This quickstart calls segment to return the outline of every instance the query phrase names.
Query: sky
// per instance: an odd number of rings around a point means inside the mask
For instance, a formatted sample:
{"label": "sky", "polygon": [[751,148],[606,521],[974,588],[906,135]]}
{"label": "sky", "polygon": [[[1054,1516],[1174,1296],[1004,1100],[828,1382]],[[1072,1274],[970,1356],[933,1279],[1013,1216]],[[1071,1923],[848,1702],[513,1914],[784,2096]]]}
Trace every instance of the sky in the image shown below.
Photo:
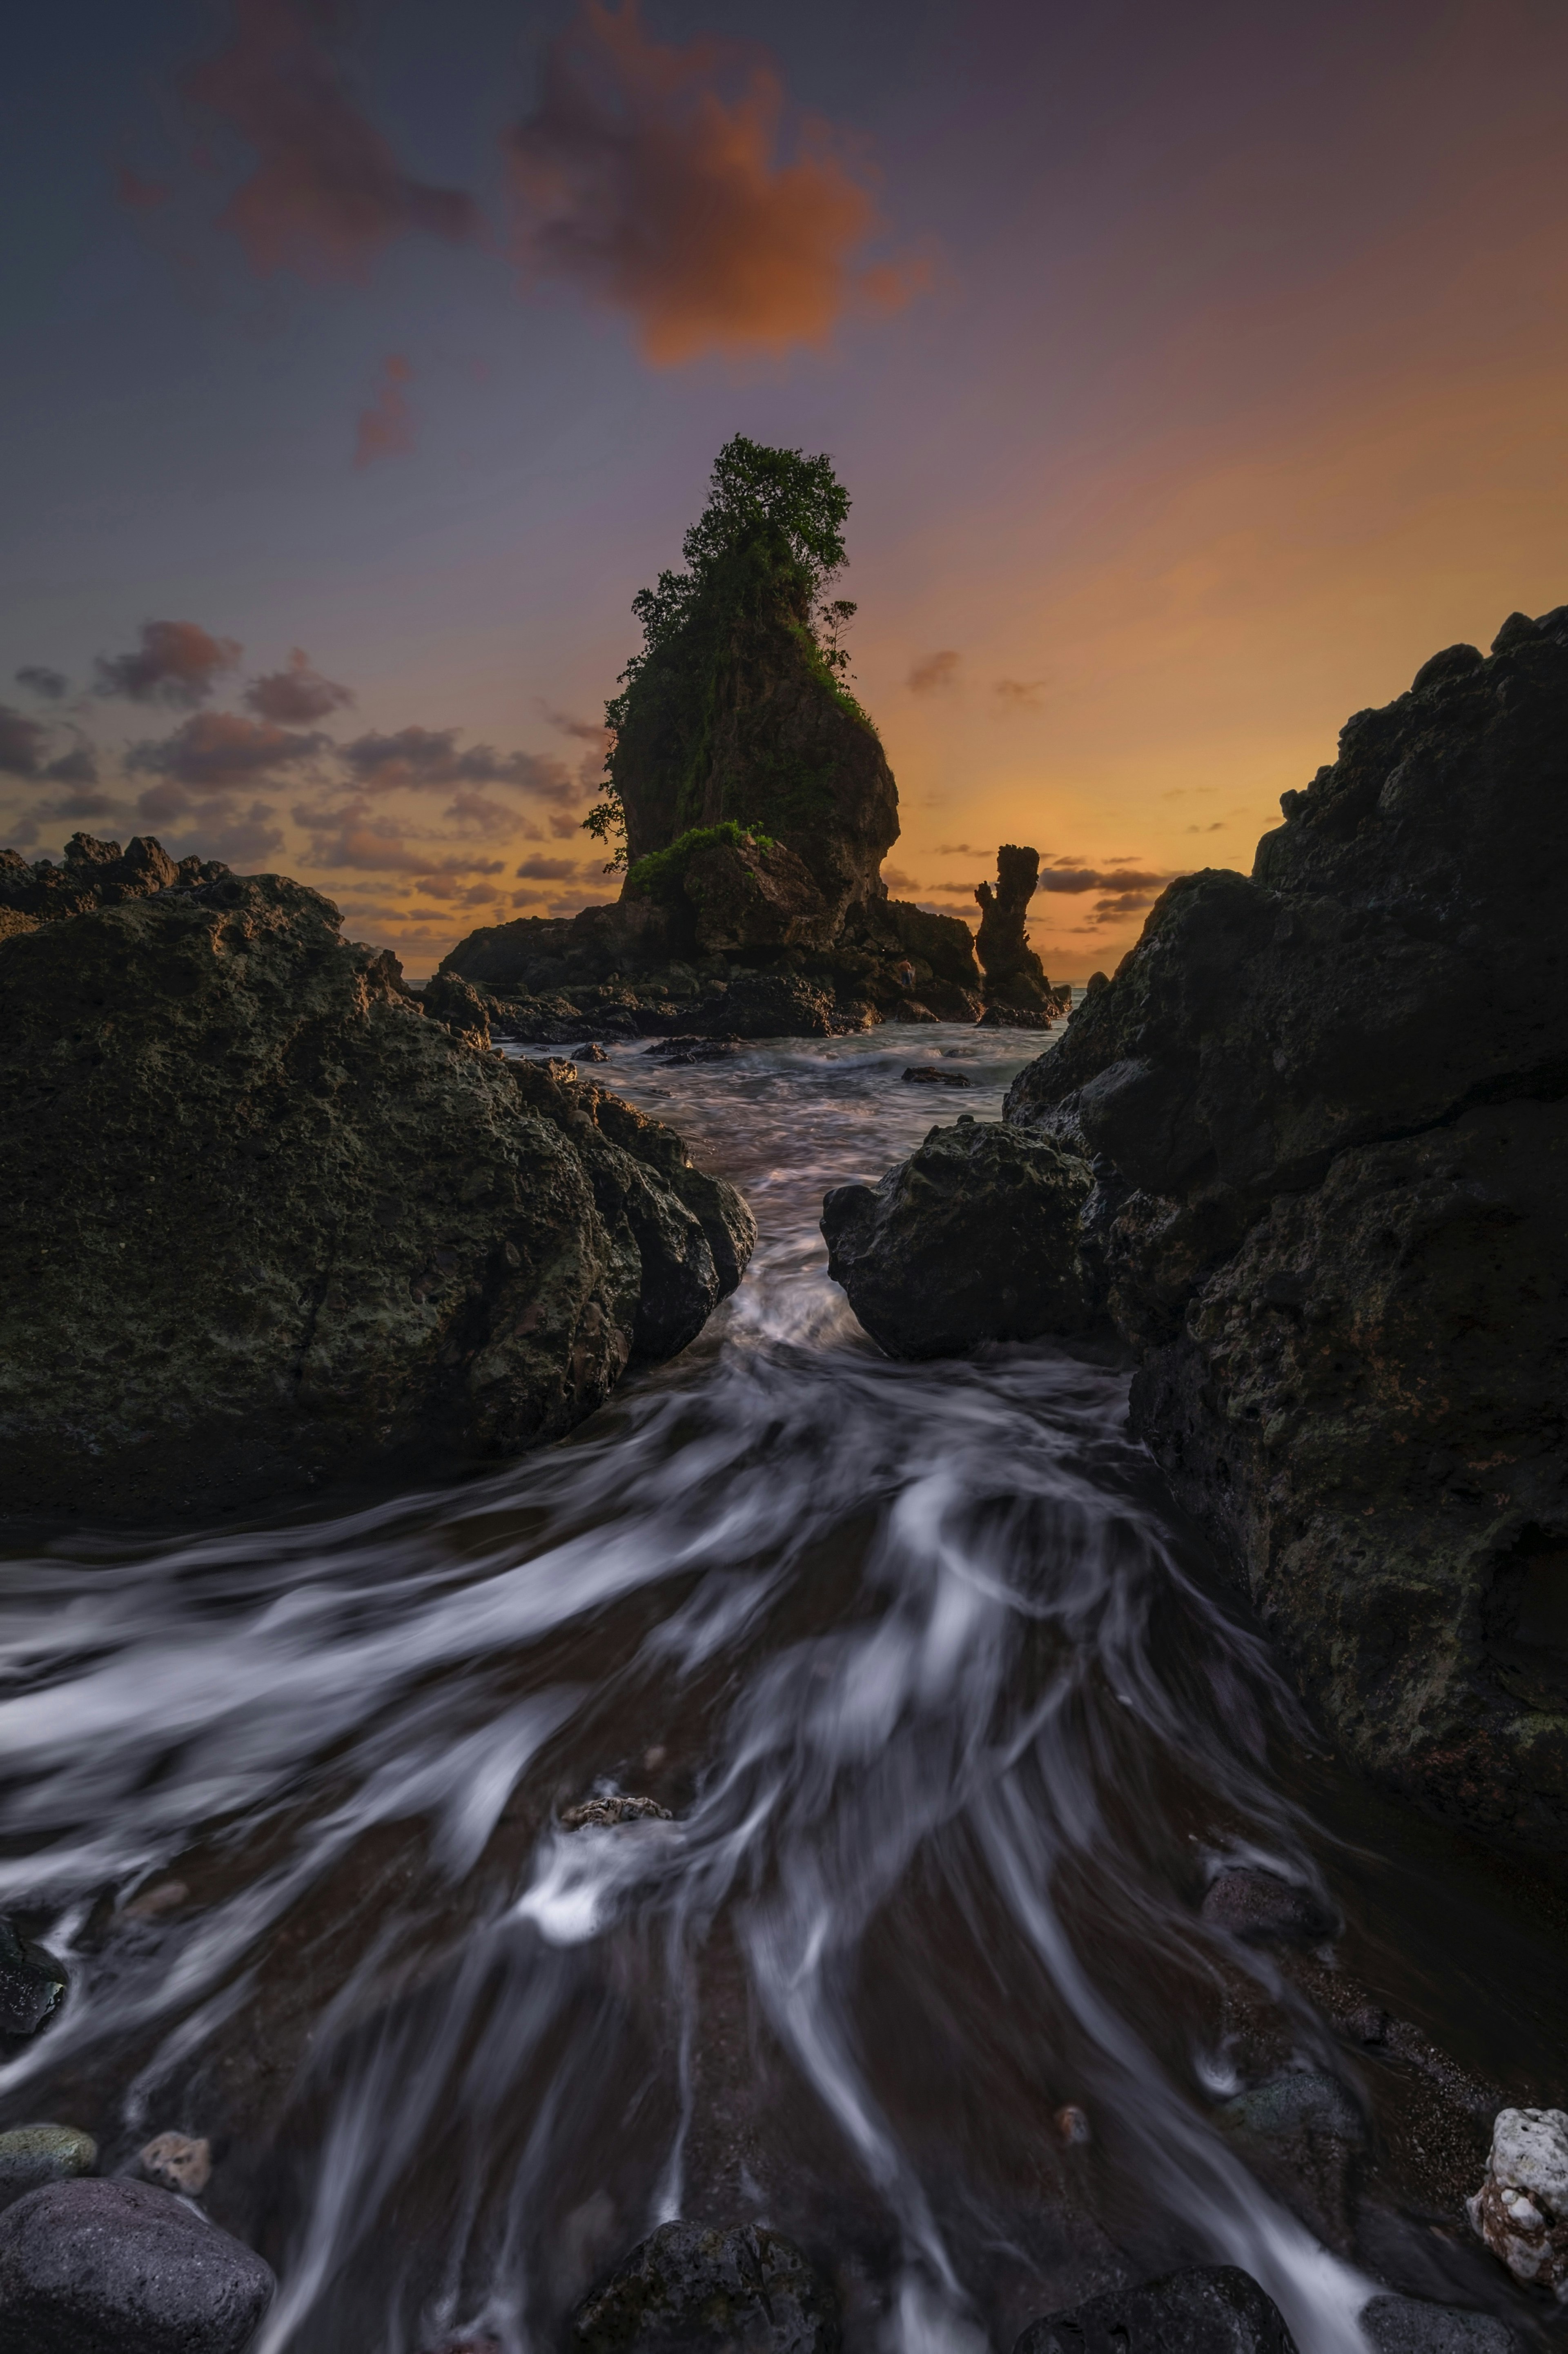
{"label": "sky", "polygon": [[474,924],[572,910],[616,891],[579,820],[599,789],[602,706],[638,637],[630,600],[678,555],[718,447],[734,433],[832,456],[848,490],[853,686],[879,726],[900,790],[903,832],[884,870],[895,894],[962,914],[1001,840],[1042,852],[1030,930],[1054,980],[1113,967],[1167,879],[1200,864],[1247,867],[1284,790],[1308,782],[1350,713],[1396,695],[1432,651],[1568,599],[1568,7],[1560,0],[861,1],[658,0],[82,0],[17,22],[0,115],[0,842],[54,857],[77,828],[301,876],[420,978]]}

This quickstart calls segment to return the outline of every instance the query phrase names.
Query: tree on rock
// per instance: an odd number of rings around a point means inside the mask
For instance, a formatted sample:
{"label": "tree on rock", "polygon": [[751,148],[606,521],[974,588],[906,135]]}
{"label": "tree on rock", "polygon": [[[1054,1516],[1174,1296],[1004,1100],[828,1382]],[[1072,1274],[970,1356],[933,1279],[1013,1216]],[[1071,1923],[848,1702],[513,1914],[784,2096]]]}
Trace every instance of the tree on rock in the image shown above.
{"label": "tree on rock", "polygon": [[705,511],[683,539],[684,570],[663,572],[632,601],[644,637],[606,712],[613,740],[607,769],[609,792],[586,822],[603,840],[623,826],[630,864],[669,849],[693,830],[733,823],[781,843],[805,864],[822,896],[830,932],[851,907],[885,897],[877,869],[898,834],[896,790],[874,727],[844,683],[847,658],[842,637],[853,606],[825,594],[846,561],[843,534],[850,501],[827,456],[769,448],[737,435],[718,453]]}

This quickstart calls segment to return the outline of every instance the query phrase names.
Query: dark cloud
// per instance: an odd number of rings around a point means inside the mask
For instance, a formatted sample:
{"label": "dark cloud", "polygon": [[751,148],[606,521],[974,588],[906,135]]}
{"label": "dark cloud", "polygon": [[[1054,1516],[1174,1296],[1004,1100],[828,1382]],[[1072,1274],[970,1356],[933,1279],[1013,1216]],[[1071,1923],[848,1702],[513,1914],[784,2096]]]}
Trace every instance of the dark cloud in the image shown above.
{"label": "dark cloud", "polygon": [[437,854],[405,840],[402,827],[373,811],[371,804],[358,796],[344,803],[298,804],[291,812],[296,824],[313,835],[312,856],[318,864],[434,879],[501,875],[504,870],[503,860]]}
{"label": "dark cloud", "polygon": [[37,817],[57,824],[68,821],[73,823],[84,819],[121,818],[124,811],[124,804],[111,793],[93,783],[85,783],[49,804],[41,806],[32,813]]}
{"label": "dark cloud", "polygon": [[[167,737],[137,743],[127,753],[126,767],[132,773],[157,775],[179,785],[212,790],[239,786],[314,761],[332,748],[330,739],[318,732],[301,734],[230,713],[196,713]],[[143,814],[152,814],[146,804],[153,796],[143,795]]]}
{"label": "dark cloud", "polygon": [[44,700],[54,702],[63,699],[69,689],[69,682],[66,675],[58,671],[44,665],[26,665],[16,670],[14,674],[16,683]]}
{"label": "dark cloud", "polygon": [[965,843],[938,846],[937,854],[940,856],[959,855],[988,858],[993,855],[991,852]]}
{"label": "dark cloud", "polygon": [[1216,821],[1205,825],[1194,823],[1189,825],[1183,830],[1190,833],[1211,833],[1216,831],[1225,830],[1225,821]]}
{"label": "dark cloud", "polygon": [[384,361],[384,381],[372,405],[361,412],[357,421],[354,463],[360,470],[382,458],[412,453],[415,444],[415,422],[404,387],[414,373],[408,361],[396,354]]}
{"label": "dark cloud", "polygon": [[503,755],[485,743],[457,750],[458,728],[432,730],[415,726],[387,735],[371,731],[340,748],[342,758],[363,788],[371,790],[440,788],[466,784],[506,784],[519,787],[547,801],[576,806],[582,798],[582,782],[557,758],[519,751]]}
{"label": "dark cloud", "polygon": [[509,151],[516,213],[516,254],[526,279],[562,279],[630,316],[643,356],[659,365],[681,364],[708,351],[783,351],[799,344],[823,345],[845,311],[860,303],[894,308],[916,289],[910,270],[860,270],[853,258],[877,225],[874,203],[862,175],[821,123],[806,125],[789,161],[779,156],[785,96],[776,69],[758,52],[705,37],[683,46],[657,43],[643,30],[635,0],[616,7],[584,0],[576,19],[547,51],[540,108],[511,133]]}
{"label": "dark cloud", "polygon": [[1096,890],[1159,891],[1171,878],[1167,874],[1131,872],[1118,865],[1105,870],[1070,865],[1055,865],[1042,871],[1037,889],[1050,893],[1080,894]]}
{"label": "dark cloud", "polygon": [[609,742],[609,731],[602,722],[584,720],[552,707],[543,697],[535,697],[535,707],[549,725],[564,735],[600,748],[607,747]]}
{"label": "dark cloud", "polygon": [[1007,706],[1013,708],[1033,707],[1038,705],[1041,691],[1047,683],[1044,680],[1023,681],[1003,678],[994,682],[993,694]]}
{"label": "dark cloud", "polygon": [[960,662],[960,655],[953,650],[941,650],[916,661],[907,675],[907,685],[912,692],[918,694],[945,690],[955,684]]}
{"label": "dark cloud", "polygon": [[555,859],[536,855],[524,858],[515,870],[518,878],[543,881],[558,881],[577,878],[578,864],[575,860]]}
{"label": "dark cloud", "polygon": [[224,52],[191,69],[181,80],[184,97],[224,122],[254,153],[257,163],[221,216],[260,277],[289,269],[311,284],[363,280],[386,247],[408,232],[425,232],[456,244],[477,237],[479,212],[468,194],[416,181],[401,169],[388,142],[356,105],[318,29],[325,11],[285,0],[235,0],[233,39]]}
{"label": "dark cloud", "polygon": [[42,774],[48,737],[48,728],[8,705],[0,704],[0,772],[29,779]]}
{"label": "dark cloud", "polygon": [[256,871],[284,847],[284,835],[275,822],[276,810],[270,804],[257,801],[246,811],[238,813],[213,807],[201,815],[199,854],[223,860],[243,871]]}
{"label": "dark cloud", "polygon": [[301,726],[328,716],[334,710],[353,705],[355,698],[352,691],[325,678],[313,667],[303,649],[292,648],[285,669],[252,679],[242,698],[247,706],[267,721],[286,726]]}
{"label": "dark cloud", "polygon": [[85,788],[96,786],[99,780],[97,756],[93,748],[86,742],[79,742],[74,748],[50,761],[42,772],[47,779]]}
{"label": "dark cloud", "polygon": [[142,624],[140,647],[123,655],[97,659],[98,694],[142,702],[158,702],[175,708],[193,709],[209,696],[218,675],[238,666],[242,650],[232,639],[215,637],[193,622],[156,620]]}
{"label": "dark cloud", "polygon": [[907,892],[916,890],[919,886],[916,879],[896,867],[885,865],[882,870],[882,878],[891,891]]}

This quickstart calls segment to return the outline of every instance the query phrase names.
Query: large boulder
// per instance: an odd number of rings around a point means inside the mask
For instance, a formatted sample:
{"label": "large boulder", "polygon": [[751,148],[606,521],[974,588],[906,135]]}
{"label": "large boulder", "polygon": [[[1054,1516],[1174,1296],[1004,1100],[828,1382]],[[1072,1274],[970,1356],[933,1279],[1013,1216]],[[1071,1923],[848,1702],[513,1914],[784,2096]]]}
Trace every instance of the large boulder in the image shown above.
{"label": "large boulder", "polygon": [[838,2354],[841,2328],[837,2300],[797,2245],[767,2226],[743,2225],[725,2232],[684,2221],[663,2224],[636,2248],[576,2313],[571,2334],[572,2354]]}
{"label": "large boulder", "polygon": [[984,1340],[1030,1340],[1044,1334],[1081,1334],[1096,1321],[1096,1303],[1079,1256],[1079,1219],[1093,1181],[1086,1164],[1049,1141],[993,1123],[968,1120],[931,1130],[916,1152],[885,1174],[875,1188],[846,1184],[826,1194],[821,1222],[832,1278],[842,1285],[865,1331],[892,1356],[919,1359],[955,1353]]}
{"label": "large boulder", "polygon": [[1294,2354],[1295,2344],[1277,2306],[1250,2275],[1233,2265],[1193,2266],[1129,2289],[1113,2290],[1069,2310],[1030,2324],[1016,2341],[1013,2354]]}
{"label": "large boulder", "polygon": [[0,942],[0,1180],[9,1213],[0,1230],[0,1481],[10,1511],[127,1520],[184,1518],[391,1470],[493,1458],[563,1432],[600,1404],[628,1363],[683,1347],[739,1275],[753,1228],[732,1190],[689,1170],[679,1139],[629,1112],[618,1129],[604,1099],[468,1044],[408,996],[393,959],[341,940],[337,910],[316,893],[276,876],[162,890]]}
{"label": "large boulder", "polygon": [[85,2179],[61,2181],[36,2190],[0,2212],[0,2340],[10,2354],[243,2354],[270,2301],[275,2282],[265,2261],[174,2194],[136,2181]]}
{"label": "large boulder", "polygon": [[[1008,1126],[1056,1142],[1094,1167],[1080,1252],[1117,1327],[1142,1361],[1132,1392],[1132,1423],[1235,1568],[1340,1746],[1385,1782],[1487,1832],[1540,1850],[1568,1850],[1568,970],[1558,901],[1568,846],[1568,610],[1505,621],[1489,655],[1457,645],[1433,658],[1394,704],[1354,716],[1309,790],[1284,795],[1285,825],[1260,843],[1252,875],[1206,870],[1171,885],[1113,979],[1089,991],[1061,1040],[1020,1076],[1006,1102]],[[982,1236],[993,1204],[977,1189],[974,1228]]]}

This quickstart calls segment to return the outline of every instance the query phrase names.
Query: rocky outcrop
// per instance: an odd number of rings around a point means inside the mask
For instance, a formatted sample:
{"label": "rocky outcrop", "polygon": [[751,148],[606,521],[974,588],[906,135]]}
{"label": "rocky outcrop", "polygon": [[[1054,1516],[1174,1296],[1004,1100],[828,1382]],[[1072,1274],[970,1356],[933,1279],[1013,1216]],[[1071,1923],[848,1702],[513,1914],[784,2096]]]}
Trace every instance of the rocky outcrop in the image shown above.
{"label": "rocky outcrop", "polygon": [[953,1128],[934,1128],[916,1152],[886,1174],[875,1189],[853,1184],[831,1190],[823,1203],[822,1229],[829,1246],[830,1273],[846,1290],[859,1320],[888,1353],[907,1359],[953,1354],[983,1339],[1027,1339],[1044,1331],[1078,1334],[1095,1320],[1095,1305],[1076,1253],[1079,1218],[1092,1182],[1087,1166],[1049,1141],[994,1124],[963,1120]]}
{"label": "rocky outcrop", "polygon": [[1026,926],[1028,906],[1039,881],[1039,854],[1029,846],[1003,845],[998,849],[997,886],[982,881],[974,893],[982,914],[975,949],[984,972],[987,1001],[993,1008],[1012,1007],[1039,1012],[1056,1002],[1039,957],[1029,945]]}
{"label": "rocky outcrop", "polygon": [[175,1520],[282,1498],[334,1481],[495,1458],[566,1430],[601,1403],[628,1363],[666,1356],[688,1342],[742,1271],[755,1230],[734,1191],[690,1168],[679,1139],[603,1093],[484,1053],[420,1011],[389,956],[343,941],[332,903],[281,877],[253,877],[159,890],[0,942],[0,1180],[9,1213],[0,1230],[0,1480],[9,1511],[103,1520]]}
{"label": "rocky outcrop", "polygon": [[33,923],[52,921],[168,889],[223,879],[232,871],[222,863],[189,857],[175,863],[154,837],[133,836],[125,849],[79,832],[70,838],[61,863],[41,860],[30,864],[15,850],[0,850],[0,939],[12,928],[31,928]]}
{"label": "rocky outcrop", "polygon": [[1568,963],[1556,899],[1568,848],[1568,608],[1534,620],[1511,615],[1489,654],[1453,646],[1423,667],[1407,695],[1347,723],[1337,761],[1284,802],[1286,824],[1261,842],[1251,877],[1209,870],[1171,885],[1113,979],[1086,996],[1060,1044],[1023,1073],[1008,1097],[1007,1122],[1084,1155],[1096,1172],[1079,1247],[1118,1329],[1139,1354],[1133,1423],[1237,1570],[1341,1747],[1384,1781],[1489,1832],[1539,1850],[1568,1850]]}

